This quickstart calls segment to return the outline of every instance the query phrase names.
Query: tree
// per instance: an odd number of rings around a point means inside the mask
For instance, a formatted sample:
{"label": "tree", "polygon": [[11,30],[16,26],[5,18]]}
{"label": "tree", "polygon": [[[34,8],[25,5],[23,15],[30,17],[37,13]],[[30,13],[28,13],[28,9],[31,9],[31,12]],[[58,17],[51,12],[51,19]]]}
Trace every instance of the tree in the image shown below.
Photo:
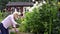
{"label": "tree", "polygon": [[1,11],[6,8],[6,4],[8,3],[8,0],[0,0],[0,9]]}

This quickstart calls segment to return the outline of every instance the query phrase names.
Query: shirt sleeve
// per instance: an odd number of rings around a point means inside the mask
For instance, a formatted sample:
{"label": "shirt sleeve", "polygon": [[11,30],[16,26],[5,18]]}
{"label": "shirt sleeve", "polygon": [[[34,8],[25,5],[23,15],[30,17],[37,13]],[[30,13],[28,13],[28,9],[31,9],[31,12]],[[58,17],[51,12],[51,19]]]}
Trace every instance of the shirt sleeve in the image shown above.
{"label": "shirt sleeve", "polygon": [[17,24],[12,15],[11,18],[11,19],[13,27],[16,27],[16,23]]}

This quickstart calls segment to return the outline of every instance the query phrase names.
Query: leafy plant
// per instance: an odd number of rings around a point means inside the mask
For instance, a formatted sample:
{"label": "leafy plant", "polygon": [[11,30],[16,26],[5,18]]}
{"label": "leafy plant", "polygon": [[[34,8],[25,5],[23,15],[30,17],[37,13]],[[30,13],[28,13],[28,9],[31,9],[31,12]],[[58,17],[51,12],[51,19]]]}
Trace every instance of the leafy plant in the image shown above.
{"label": "leafy plant", "polygon": [[[22,23],[23,25],[22,25],[23,27],[22,27],[24,29],[25,32],[32,32],[36,34],[58,34],[60,32],[60,29],[59,28],[60,26],[59,26],[59,19],[58,20],[57,13],[58,13],[57,11],[59,11],[57,10],[57,4],[55,3],[55,1],[51,1],[51,3],[48,3],[48,2],[45,4],[42,3],[43,5],[33,9],[33,11],[31,12],[26,13],[26,18],[24,19],[24,21],[22,21],[23,23]],[[52,2],[54,2],[53,4]],[[56,33],[53,32],[56,32]],[[57,31],[59,31],[57,32]],[[55,31],[56,30],[56,31]]]}

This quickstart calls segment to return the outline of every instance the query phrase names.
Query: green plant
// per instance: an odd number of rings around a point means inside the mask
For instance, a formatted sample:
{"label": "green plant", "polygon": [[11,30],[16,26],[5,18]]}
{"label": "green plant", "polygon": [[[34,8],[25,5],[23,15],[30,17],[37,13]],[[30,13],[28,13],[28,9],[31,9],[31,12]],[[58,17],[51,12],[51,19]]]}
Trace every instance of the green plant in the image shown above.
{"label": "green plant", "polygon": [[[60,23],[59,23],[59,19],[58,19],[57,14],[58,12],[57,12],[58,10],[57,10],[57,4],[55,3],[55,1],[51,1],[51,3],[47,3],[42,5],[42,6],[39,6],[39,7],[35,8],[33,10],[32,12],[28,12],[28,13],[26,13],[26,18],[24,20],[22,24],[24,24],[22,25],[23,27],[22,28],[25,29],[23,31],[25,31],[25,32],[32,32],[36,34],[58,34],[60,29],[59,26],[60,27],[60,25],[59,25]],[[56,32],[56,33],[53,32]],[[55,31],[55,30],[57,30]],[[42,8],[42,9],[41,8]],[[58,31],[58,32],[57,32]]]}
{"label": "green plant", "polygon": [[15,34],[15,32],[10,32],[10,34]]}

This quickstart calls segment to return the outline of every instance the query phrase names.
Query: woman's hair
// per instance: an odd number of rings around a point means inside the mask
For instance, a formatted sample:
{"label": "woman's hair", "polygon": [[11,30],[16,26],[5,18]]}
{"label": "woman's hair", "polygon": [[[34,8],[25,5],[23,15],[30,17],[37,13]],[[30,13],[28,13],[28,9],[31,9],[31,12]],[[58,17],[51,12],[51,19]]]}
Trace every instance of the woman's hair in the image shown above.
{"label": "woman's hair", "polygon": [[13,13],[13,15],[16,14],[20,15],[20,12],[17,12],[17,11]]}

